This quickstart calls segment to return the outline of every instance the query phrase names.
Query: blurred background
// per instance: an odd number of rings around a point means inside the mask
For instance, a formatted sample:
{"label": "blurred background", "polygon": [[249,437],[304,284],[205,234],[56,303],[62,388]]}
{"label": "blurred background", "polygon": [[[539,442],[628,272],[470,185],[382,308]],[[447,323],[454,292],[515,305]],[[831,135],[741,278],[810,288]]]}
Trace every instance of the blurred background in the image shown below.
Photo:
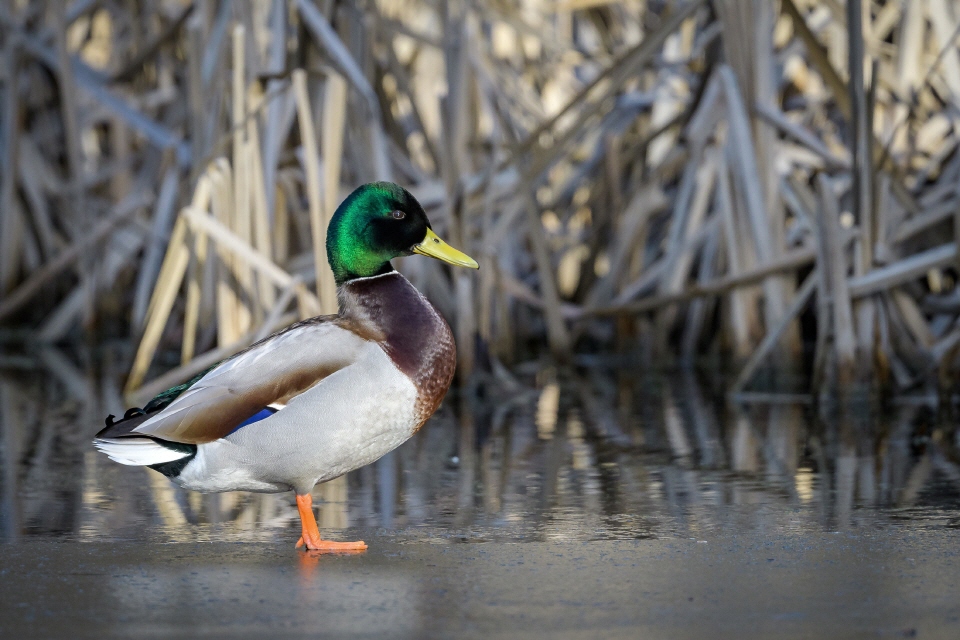
{"label": "blurred background", "polygon": [[207,0],[12,0],[0,6],[0,401],[4,532],[116,533],[135,529],[134,512],[156,524],[293,523],[296,513],[286,496],[188,496],[151,471],[113,466],[87,446],[105,415],[145,401],[294,320],[337,310],[322,241],[327,222],[342,198],[361,183],[391,179],[415,193],[440,235],[478,260],[480,272],[453,271],[435,261],[404,257],[396,266],[438,306],[455,331],[459,353],[457,387],[430,428],[373,466],[318,488],[323,526],[449,525],[569,522],[576,535],[658,535],[684,529],[691,505],[778,505],[750,513],[784,525],[801,506],[816,526],[850,525],[857,506],[906,510],[927,500],[954,527],[960,474],[954,411],[960,340],[960,153],[960,4],[952,0],[591,0],[461,1]]}

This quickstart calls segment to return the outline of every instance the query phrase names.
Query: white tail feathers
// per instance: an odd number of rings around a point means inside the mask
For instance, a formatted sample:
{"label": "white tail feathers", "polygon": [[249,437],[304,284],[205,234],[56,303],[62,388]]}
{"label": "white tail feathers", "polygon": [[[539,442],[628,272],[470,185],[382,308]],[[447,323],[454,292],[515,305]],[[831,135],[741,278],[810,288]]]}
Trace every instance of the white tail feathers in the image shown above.
{"label": "white tail feathers", "polygon": [[122,438],[96,438],[93,443],[96,448],[114,461],[126,465],[141,466],[159,464],[187,457],[189,453],[175,450],[166,447],[149,438],[129,437]]}

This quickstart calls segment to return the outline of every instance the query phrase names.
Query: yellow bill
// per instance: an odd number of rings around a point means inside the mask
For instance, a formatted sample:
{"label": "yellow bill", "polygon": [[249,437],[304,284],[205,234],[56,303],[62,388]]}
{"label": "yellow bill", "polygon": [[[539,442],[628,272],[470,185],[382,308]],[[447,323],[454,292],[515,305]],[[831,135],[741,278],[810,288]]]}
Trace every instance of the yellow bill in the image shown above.
{"label": "yellow bill", "polygon": [[479,265],[473,258],[450,246],[438,237],[431,229],[427,229],[426,235],[423,241],[413,247],[413,252],[419,254],[432,257],[454,265],[478,269]]}

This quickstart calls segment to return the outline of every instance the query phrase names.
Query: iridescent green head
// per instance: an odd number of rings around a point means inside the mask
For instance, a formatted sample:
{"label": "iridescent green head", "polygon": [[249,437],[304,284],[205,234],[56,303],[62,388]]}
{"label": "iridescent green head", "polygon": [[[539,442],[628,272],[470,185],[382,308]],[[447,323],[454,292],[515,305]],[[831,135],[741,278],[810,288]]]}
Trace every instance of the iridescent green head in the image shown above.
{"label": "iridescent green head", "polygon": [[377,182],[361,186],[349,195],[334,213],[328,228],[326,242],[328,258],[338,286],[351,279],[382,274],[393,270],[389,260],[419,252],[457,265],[477,268],[477,263],[471,258],[447,245],[434,234],[422,206],[406,189],[390,182]]}

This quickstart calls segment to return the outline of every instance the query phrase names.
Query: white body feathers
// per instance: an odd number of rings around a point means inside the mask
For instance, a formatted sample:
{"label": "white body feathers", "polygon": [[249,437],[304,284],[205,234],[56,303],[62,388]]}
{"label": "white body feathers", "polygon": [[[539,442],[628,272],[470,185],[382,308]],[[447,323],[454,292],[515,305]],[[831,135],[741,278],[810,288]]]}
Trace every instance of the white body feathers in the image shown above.
{"label": "white body feathers", "polygon": [[217,441],[199,445],[196,456],[173,481],[189,489],[205,492],[240,490],[260,492],[278,492],[292,489],[301,494],[308,492],[315,484],[330,480],[374,461],[409,439],[417,427],[415,408],[417,391],[412,381],[400,372],[379,345],[369,342],[357,362],[332,374],[310,389],[290,401],[284,409],[265,419],[249,425]]}

